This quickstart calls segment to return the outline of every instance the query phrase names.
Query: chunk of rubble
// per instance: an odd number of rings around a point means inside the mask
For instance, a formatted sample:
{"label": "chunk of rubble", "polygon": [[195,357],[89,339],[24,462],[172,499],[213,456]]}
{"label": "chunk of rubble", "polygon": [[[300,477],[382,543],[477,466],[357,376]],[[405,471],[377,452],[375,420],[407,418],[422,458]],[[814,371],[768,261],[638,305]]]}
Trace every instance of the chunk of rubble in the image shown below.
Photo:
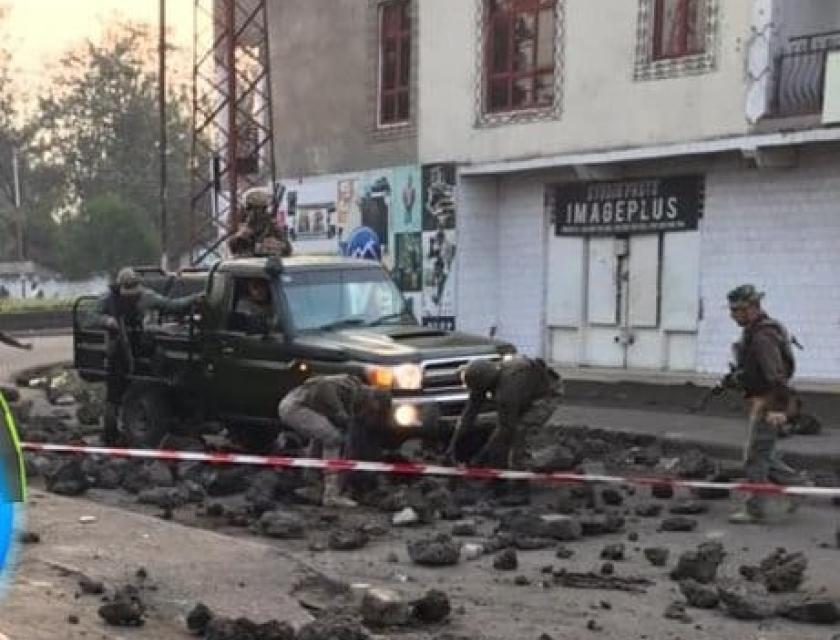
{"label": "chunk of rubble", "polygon": [[760,620],[772,617],[775,613],[775,608],[763,589],[759,588],[752,584],[734,581],[724,581],[718,584],[717,589],[721,604],[725,612],[733,618],[741,620]]}
{"label": "chunk of rubble", "polygon": [[622,516],[612,513],[599,516],[593,516],[585,518],[580,521],[583,536],[595,536],[616,533],[622,530],[626,521]]}
{"label": "chunk of rubble", "polygon": [[257,523],[257,527],[258,531],[269,537],[280,539],[302,539],[304,536],[304,529],[299,515],[280,510],[276,510],[263,513]]}
{"label": "chunk of rubble", "polygon": [[605,560],[614,561],[623,561],[625,558],[625,545],[622,543],[616,543],[605,546],[600,553],[600,558]]}
{"label": "chunk of rubble", "polygon": [[622,506],[624,499],[620,491],[613,487],[609,487],[601,490],[601,498],[604,503],[610,506]]}
{"label": "chunk of rubble", "polygon": [[294,640],[295,634],[293,627],[287,623],[274,620],[259,624],[245,618],[234,619],[219,617],[213,617],[207,624],[204,636],[205,640]]}
{"label": "chunk of rubble", "polygon": [[358,550],[366,546],[369,542],[370,538],[366,532],[359,528],[351,528],[349,529],[340,529],[332,531],[328,538],[328,545],[330,549],[344,551]]}
{"label": "chunk of rubble", "polygon": [[664,616],[666,619],[675,620],[685,624],[693,622],[692,618],[688,614],[683,603],[677,602],[673,602],[665,609]]}
{"label": "chunk of rubble", "polygon": [[698,449],[691,449],[680,456],[675,469],[676,473],[680,478],[691,479],[703,479],[714,473],[716,469],[714,462],[711,459]]}
{"label": "chunk of rubble", "polygon": [[445,534],[439,534],[438,536],[416,540],[407,543],[408,555],[415,564],[426,566],[447,566],[457,564],[460,558],[460,546],[453,541],[451,537]]}
{"label": "chunk of rubble", "polygon": [[394,526],[402,527],[411,526],[420,523],[420,517],[413,507],[406,507],[393,515],[391,522]]}
{"label": "chunk of rubble", "polygon": [[689,578],[680,581],[679,586],[682,593],[689,605],[696,608],[707,609],[712,609],[718,606],[719,600],[719,596],[717,590],[714,586],[703,584]]}
{"label": "chunk of rubble", "polygon": [[146,607],[140,598],[139,593],[135,587],[128,585],[118,590],[110,602],[101,606],[98,610],[99,616],[110,626],[126,627],[143,626]]}
{"label": "chunk of rubble", "polygon": [[709,509],[707,505],[702,502],[691,500],[684,500],[673,504],[669,508],[669,512],[674,515],[680,515],[684,516],[691,515],[698,515],[707,513]]}
{"label": "chunk of rubble", "polygon": [[650,548],[645,548],[643,552],[645,557],[651,565],[658,567],[662,567],[666,566],[669,558],[669,551],[667,548],[659,547],[654,547]]}
{"label": "chunk of rubble", "polygon": [[447,594],[441,591],[432,589],[426,592],[423,597],[411,602],[412,612],[412,618],[424,624],[437,624],[442,622],[448,618],[451,613],[451,605],[450,600]]}
{"label": "chunk of rubble", "polygon": [[71,496],[78,496],[84,494],[91,486],[90,480],[84,471],[82,461],[76,458],[62,462],[51,475],[47,476],[46,486],[47,490],[58,495]]}
{"label": "chunk of rubble", "polygon": [[579,452],[573,451],[570,447],[560,444],[555,444],[535,450],[531,452],[528,467],[529,469],[539,473],[558,473],[573,470],[581,460]]}
{"label": "chunk of rubble", "polygon": [[475,536],[477,533],[477,525],[475,521],[476,520],[469,519],[465,520],[461,520],[454,523],[452,527],[452,535],[466,537]]}
{"label": "chunk of rubble", "polygon": [[365,624],[371,627],[380,627],[401,626],[409,623],[412,611],[411,606],[400,593],[390,589],[375,587],[366,590],[362,598],[360,613]]}
{"label": "chunk of rubble", "polygon": [[493,567],[499,571],[515,571],[518,567],[518,558],[515,550],[511,549],[505,549],[496,555],[493,561]]}
{"label": "chunk of rubble", "polygon": [[783,548],[779,548],[761,562],[758,567],[750,566],[740,566],[740,572],[743,577],[751,581],[762,582],[769,592],[779,593],[795,591],[803,582],[808,563],[807,559],[801,552],[790,554]]}
{"label": "chunk of rubble", "polygon": [[346,615],[325,615],[305,625],[299,630],[295,640],[370,640],[370,636],[358,621]]}
{"label": "chunk of rubble", "polygon": [[797,622],[812,624],[831,625],[840,622],[840,609],[835,601],[827,597],[814,595],[806,595],[797,597],[786,601],[779,605],[777,611],[781,616]]}
{"label": "chunk of rubble", "polygon": [[699,545],[696,550],[687,551],[680,555],[676,566],[670,574],[671,580],[680,581],[686,579],[692,579],[703,584],[709,584],[715,580],[719,566],[723,561],[725,554],[722,544],[713,540]]}
{"label": "chunk of rubble", "polygon": [[188,630],[192,633],[204,635],[208,625],[213,617],[211,610],[207,606],[202,603],[198,603],[188,614],[186,620]]}
{"label": "chunk of rubble", "polygon": [[662,511],[662,505],[655,503],[643,503],[635,507],[634,512],[636,516],[646,518],[654,518],[659,516]]}
{"label": "chunk of rubble", "polygon": [[665,532],[692,532],[697,528],[698,522],[694,519],[681,516],[675,516],[677,517],[666,518],[660,523],[659,530]]}

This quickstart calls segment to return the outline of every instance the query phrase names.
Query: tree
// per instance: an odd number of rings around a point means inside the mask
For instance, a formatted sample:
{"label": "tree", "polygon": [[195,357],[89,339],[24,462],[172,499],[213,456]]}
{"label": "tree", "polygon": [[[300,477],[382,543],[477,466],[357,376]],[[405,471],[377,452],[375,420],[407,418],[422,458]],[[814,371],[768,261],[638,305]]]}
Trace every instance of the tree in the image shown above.
{"label": "tree", "polygon": [[79,213],[63,223],[59,247],[64,256],[63,265],[64,273],[70,277],[83,277],[91,273],[103,271],[114,272],[126,264],[156,264],[160,254],[160,244],[154,228],[148,224],[148,216],[141,208],[129,202],[121,195],[107,193],[95,196],[85,203]]}
{"label": "tree", "polygon": [[[79,275],[82,264],[92,272],[113,268],[106,252],[99,252],[88,260],[69,250],[68,243],[83,240],[76,235],[79,229],[93,230],[90,225],[101,222],[108,230],[117,228],[107,220],[107,210],[118,211],[128,221],[143,228],[142,233],[106,235],[100,237],[107,243],[127,242],[126,246],[115,246],[113,254],[127,264],[129,256],[137,254],[147,262],[158,261],[147,254],[149,238],[159,238],[159,133],[157,79],[154,69],[156,40],[150,26],[119,22],[113,26],[102,43],[88,41],[80,48],[64,55],[61,71],[52,79],[50,93],[40,99],[39,117],[32,125],[34,150],[42,167],[50,167],[57,173],[61,193],[57,234],[65,257],[72,260],[60,269]],[[190,135],[189,104],[186,90],[169,90],[167,96],[169,222],[170,254],[175,255],[185,249],[188,243]],[[130,244],[141,236],[146,243],[137,251]]]}

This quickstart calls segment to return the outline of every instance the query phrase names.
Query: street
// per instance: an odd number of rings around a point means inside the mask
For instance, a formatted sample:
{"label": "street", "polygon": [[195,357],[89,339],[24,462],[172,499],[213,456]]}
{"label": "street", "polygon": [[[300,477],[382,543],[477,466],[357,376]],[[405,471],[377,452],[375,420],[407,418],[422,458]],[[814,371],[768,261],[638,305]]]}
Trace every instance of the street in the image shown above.
{"label": "street", "polygon": [[[311,618],[312,606],[325,607],[324,583],[392,588],[411,599],[433,588],[447,593],[453,610],[445,624],[372,630],[372,637],[417,639],[574,639],[591,636],[613,639],[737,638],[773,640],[794,637],[818,640],[832,636],[825,627],[799,624],[777,617],[758,622],[736,620],[719,610],[686,609],[690,622],[663,618],[669,603],[682,601],[677,582],[668,577],[681,554],[706,541],[720,541],[727,554],[717,573],[718,584],[738,577],[741,565],[756,565],[779,547],[806,554],[807,568],[799,592],[819,593],[822,599],[840,599],[840,577],[836,574],[838,514],[828,501],[813,501],[776,523],[738,528],[726,522],[732,500],[701,501],[694,532],[659,531],[670,509],[691,498],[687,491],[665,500],[651,499],[649,488],[623,490],[596,498],[592,509],[568,487],[536,487],[529,513],[553,513],[559,510],[582,522],[596,521],[607,513],[623,514],[625,522],[616,533],[590,535],[560,543],[570,557],[557,557],[557,541],[517,542],[517,569],[505,572],[494,568],[495,551],[471,558],[469,549],[497,540],[499,523],[516,510],[493,500],[488,488],[475,483],[469,491],[451,485],[460,505],[457,516],[475,529],[453,539],[463,547],[458,565],[431,568],[412,562],[406,543],[453,530],[453,521],[433,517],[429,524],[393,526],[391,507],[338,511],[300,505],[275,491],[271,511],[304,525],[302,533],[262,535],[259,518],[249,514],[255,499],[251,492],[218,489],[221,476],[214,476],[217,488],[198,503],[181,504],[162,520],[160,507],[138,503],[138,494],[93,486],[77,497],[62,497],[47,491],[42,478],[35,478],[24,529],[40,535],[40,542],[20,546],[20,563],[0,612],[0,631],[12,638],[187,638],[185,617],[201,601],[219,616],[247,617],[259,623],[274,618],[300,626]],[[146,608],[144,627],[115,634],[98,617],[99,596],[77,596],[80,576],[103,581],[107,592],[126,583],[153,586],[141,592]],[[612,562],[615,578],[642,578],[652,582],[639,593],[561,586],[562,571],[603,574],[603,549],[618,542],[624,544],[623,559]],[[67,339],[36,339],[36,350],[15,364],[26,367],[44,363],[41,344],[55,357],[67,359]],[[424,491],[446,492],[447,482],[413,483],[392,486],[393,497],[423,487],[409,502],[422,513]],[[367,531],[361,544],[350,550],[336,550],[329,541],[340,532]],[[669,550],[666,567],[652,566],[643,550],[658,547]],[[244,473],[259,487],[269,480],[255,469]],[[26,392],[45,413],[54,412],[36,392]],[[662,512],[653,518],[643,508],[653,502]],[[108,463],[103,461],[94,473],[101,479]],[[358,607],[358,596],[349,598],[345,606]],[[136,572],[142,567],[148,577],[138,582]],[[231,481],[237,472],[221,470]],[[586,462],[595,471],[601,461]],[[575,408],[575,424],[583,417]]]}

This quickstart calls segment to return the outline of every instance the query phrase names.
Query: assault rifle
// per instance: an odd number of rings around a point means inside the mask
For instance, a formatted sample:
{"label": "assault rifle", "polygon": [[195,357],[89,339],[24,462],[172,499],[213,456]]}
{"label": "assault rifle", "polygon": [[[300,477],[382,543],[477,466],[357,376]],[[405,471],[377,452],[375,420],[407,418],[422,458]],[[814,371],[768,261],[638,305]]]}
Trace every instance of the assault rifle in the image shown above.
{"label": "assault rifle", "polygon": [[729,362],[729,371],[719,380],[717,384],[707,391],[697,404],[688,409],[690,413],[698,413],[704,411],[713,398],[720,396],[729,391],[735,391],[741,389],[742,385],[741,380],[742,373],[733,362]]}

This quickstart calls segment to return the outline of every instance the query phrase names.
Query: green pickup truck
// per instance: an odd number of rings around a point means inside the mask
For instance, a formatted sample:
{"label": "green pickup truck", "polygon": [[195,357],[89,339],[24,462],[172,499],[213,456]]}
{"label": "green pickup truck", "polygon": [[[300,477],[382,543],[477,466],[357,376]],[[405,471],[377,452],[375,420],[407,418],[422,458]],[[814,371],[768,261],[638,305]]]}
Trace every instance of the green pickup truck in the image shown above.
{"label": "green pickup truck", "polygon": [[[384,448],[394,448],[414,437],[440,441],[447,438],[449,419],[459,414],[468,396],[458,374],[458,367],[474,359],[504,359],[516,352],[511,344],[485,337],[422,327],[416,322],[399,290],[379,263],[341,257],[303,256],[290,258],[258,257],[221,261],[208,270],[172,274],[153,269],[140,270],[146,286],[171,297],[204,291],[207,297],[200,313],[184,317],[166,317],[156,313],[146,318],[144,332],[132,340],[134,367],[122,406],[121,427],[131,446],[156,446],[166,434],[188,425],[223,424],[233,439],[251,451],[263,451],[271,445],[283,428],[276,415],[279,399],[311,375],[350,373],[373,385],[392,390],[394,400],[391,423],[379,439]],[[105,380],[105,334],[85,320],[94,309],[95,298],[83,297],[76,301],[73,313],[75,367],[85,381]],[[255,279],[270,290],[268,313],[253,315],[253,305],[243,304]]]}

